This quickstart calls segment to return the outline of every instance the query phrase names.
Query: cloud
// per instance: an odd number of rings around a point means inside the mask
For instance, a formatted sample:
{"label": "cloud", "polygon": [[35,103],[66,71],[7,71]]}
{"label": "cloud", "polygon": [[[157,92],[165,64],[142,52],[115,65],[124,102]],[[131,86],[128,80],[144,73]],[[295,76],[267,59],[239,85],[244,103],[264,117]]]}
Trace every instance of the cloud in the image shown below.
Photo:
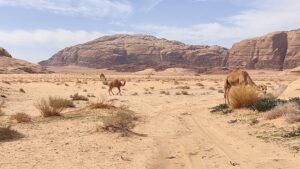
{"label": "cloud", "polygon": [[46,59],[50,58],[53,54],[62,49],[68,46],[74,45],[92,40],[101,36],[105,34],[111,34],[117,32],[108,32],[104,33],[95,31],[91,32],[79,30],[77,31],[73,31],[61,29],[55,30],[36,30],[32,31],[22,30],[16,30],[12,31],[0,30],[0,44],[10,52],[14,57],[27,60],[33,62],[37,62]]}
{"label": "cloud", "polygon": [[0,5],[5,6],[16,6],[28,8],[32,8],[40,10],[47,10],[56,13],[71,15],[79,15],[99,17],[111,16],[113,17],[126,16],[132,13],[132,5],[126,0],[0,0]]}
{"label": "cloud", "polygon": [[144,0],[142,8],[142,11],[146,12],[146,13],[150,11],[162,2],[164,1],[162,0]]}
{"label": "cloud", "polygon": [[188,26],[178,27],[166,25],[135,25],[131,27],[141,32],[151,32],[151,34],[161,37],[169,39],[177,40],[189,43],[200,44],[207,44],[211,45],[216,44],[228,47],[230,47],[233,43],[243,39],[258,36],[275,31],[296,29],[300,27],[300,0],[253,0],[250,4],[248,0],[234,0],[235,2],[247,4],[248,8],[234,15],[220,19],[220,22],[206,23],[202,23]]}

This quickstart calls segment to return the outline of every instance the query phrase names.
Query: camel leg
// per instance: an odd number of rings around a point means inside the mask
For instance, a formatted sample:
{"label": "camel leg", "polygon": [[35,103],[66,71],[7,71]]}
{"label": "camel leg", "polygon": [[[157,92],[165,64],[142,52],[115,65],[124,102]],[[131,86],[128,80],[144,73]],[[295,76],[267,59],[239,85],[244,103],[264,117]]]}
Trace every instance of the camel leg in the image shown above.
{"label": "camel leg", "polygon": [[121,91],[119,86],[118,88],[119,92],[117,93],[121,95]]}

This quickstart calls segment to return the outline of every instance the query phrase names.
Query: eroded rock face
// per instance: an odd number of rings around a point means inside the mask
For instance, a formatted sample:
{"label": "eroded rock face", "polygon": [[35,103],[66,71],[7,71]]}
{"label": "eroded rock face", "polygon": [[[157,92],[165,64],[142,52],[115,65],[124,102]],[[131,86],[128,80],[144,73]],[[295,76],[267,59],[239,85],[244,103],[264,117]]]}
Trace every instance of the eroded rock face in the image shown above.
{"label": "eroded rock face", "polygon": [[1,48],[0,49],[0,74],[19,73],[48,73],[50,72],[44,69],[39,65],[34,64],[21,60],[12,58],[12,57],[5,49]]}
{"label": "eroded rock face", "polygon": [[296,67],[300,65],[300,30],[294,30],[296,31],[282,32],[276,32],[268,34],[264,36],[259,37],[242,41],[233,45],[229,52],[229,56],[226,65],[230,67],[244,67],[250,69],[275,69],[279,70]]}
{"label": "eroded rock face", "polygon": [[175,41],[171,41],[164,39],[160,39],[152,36],[138,35],[115,35],[113,36],[105,36],[95,40],[86,43],[63,49],[50,58],[49,60],[40,62],[41,65],[52,66],[76,65],[97,68],[107,68],[122,71],[133,71],[142,70],[148,68],[163,69],[171,67],[216,67],[222,65],[226,56],[228,55],[228,49],[217,46],[212,46],[188,45]]}
{"label": "eroded rock face", "polygon": [[0,57],[10,57],[11,58],[12,57],[5,49],[0,47]]}

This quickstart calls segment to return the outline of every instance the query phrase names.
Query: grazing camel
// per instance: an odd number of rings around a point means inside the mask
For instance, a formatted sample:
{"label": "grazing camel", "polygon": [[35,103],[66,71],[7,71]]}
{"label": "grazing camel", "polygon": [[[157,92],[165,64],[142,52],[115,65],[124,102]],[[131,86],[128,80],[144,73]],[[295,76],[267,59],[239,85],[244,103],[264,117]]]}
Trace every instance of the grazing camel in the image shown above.
{"label": "grazing camel", "polygon": [[256,85],[251,78],[248,73],[244,70],[239,69],[235,69],[226,77],[224,85],[224,93],[225,105],[227,100],[228,104],[229,102],[228,93],[230,89],[232,86],[243,85],[249,85],[254,87],[259,91],[264,93],[262,94],[266,94],[267,88],[267,86],[263,85]]}
{"label": "grazing camel", "polygon": [[[116,93],[121,95],[121,86],[125,86],[126,82],[125,80],[121,80],[116,79],[112,80],[114,81],[108,82],[104,74],[102,74],[101,73],[100,78],[103,82],[104,85],[108,85],[109,87],[108,91],[110,96],[112,92],[113,96],[114,94],[112,90],[114,88],[118,88],[118,93]],[[123,81],[123,83],[121,82]]]}

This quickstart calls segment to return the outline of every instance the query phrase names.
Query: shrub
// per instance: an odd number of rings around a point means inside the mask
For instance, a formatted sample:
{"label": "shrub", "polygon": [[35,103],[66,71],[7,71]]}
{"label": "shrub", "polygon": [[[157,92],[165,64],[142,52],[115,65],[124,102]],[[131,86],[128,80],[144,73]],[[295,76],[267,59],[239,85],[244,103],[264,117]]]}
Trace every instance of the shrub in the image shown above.
{"label": "shrub", "polygon": [[24,89],[22,88],[20,88],[19,91],[23,93],[26,93]]}
{"label": "shrub", "polygon": [[298,129],[288,132],[282,135],[283,138],[287,138],[298,137],[300,136],[300,127],[298,127]]}
{"label": "shrub", "polygon": [[89,107],[92,109],[109,109],[116,108],[113,104],[112,102],[104,101],[106,100],[103,100],[99,101],[95,103],[90,104]]}
{"label": "shrub", "polygon": [[293,113],[295,114],[290,113],[286,114],[285,117],[286,121],[289,123],[291,123],[300,122],[300,113],[298,110],[298,113]]}
{"label": "shrub", "polygon": [[179,86],[175,88],[178,89],[184,89],[182,90],[190,89],[190,87],[188,86]]}
{"label": "shrub", "polygon": [[74,100],[80,100],[86,101],[90,100],[86,97],[82,95],[79,95],[78,93],[74,93],[76,94],[70,96],[70,98],[72,98]]}
{"label": "shrub", "polygon": [[53,97],[49,97],[48,100],[42,99],[36,104],[36,107],[40,112],[43,117],[58,116],[62,115],[60,113],[66,108],[75,107],[72,101],[66,99]]}
{"label": "shrub", "polygon": [[275,119],[287,114],[295,114],[297,113],[299,109],[297,105],[293,103],[282,103],[280,104],[279,104],[269,111],[267,113],[266,111],[265,118],[269,120]]}
{"label": "shrub", "polygon": [[278,99],[274,99],[266,98],[264,99],[262,99],[253,104],[251,107],[254,111],[263,112],[264,112],[268,111],[272,109],[278,105],[284,103],[286,103],[286,101]]}
{"label": "shrub", "polygon": [[181,94],[184,95],[188,95],[190,94],[186,91],[181,91]]}
{"label": "shrub", "polygon": [[299,107],[300,105],[300,97],[297,97],[289,99],[289,103],[290,102],[296,103]]}
{"label": "shrub", "polygon": [[227,114],[232,112],[233,110],[229,108],[227,104],[218,104],[220,105],[210,108],[212,110],[210,111],[211,113],[222,112],[223,114]]}
{"label": "shrub", "polygon": [[[104,118],[103,121],[103,126],[101,126],[102,129],[106,131],[115,132],[121,132],[123,136],[128,136],[129,133],[131,129],[135,127],[134,120],[136,119],[134,115],[129,112],[123,111],[118,111],[113,115],[109,117]],[[99,130],[99,129],[100,128],[96,129]]]}
{"label": "shrub", "polygon": [[167,91],[160,91],[160,94],[170,95],[171,94]]}
{"label": "shrub", "polygon": [[19,123],[30,122],[31,121],[31,117],[28,115],[24,113],[16,113],[16,114],[11,116],[10,119],[12,120],[16,120],[18,124]]}
{"label": "shrub", "polygon": [[24,137],[23,134],[20,133],[15,130],[10,129],[10,127],[4,127],[6,128],[0,127],[0,142],[8,140],[16,139]]}
{"label": "shrub", "polygon": [[232,87],[229,92],[228,96],[229,100],[229,106],[233,108],[242,108],[249,107],[258,101],[259,99],[256,89],[254,87],[247,85],[239,85],[241,86]]}

